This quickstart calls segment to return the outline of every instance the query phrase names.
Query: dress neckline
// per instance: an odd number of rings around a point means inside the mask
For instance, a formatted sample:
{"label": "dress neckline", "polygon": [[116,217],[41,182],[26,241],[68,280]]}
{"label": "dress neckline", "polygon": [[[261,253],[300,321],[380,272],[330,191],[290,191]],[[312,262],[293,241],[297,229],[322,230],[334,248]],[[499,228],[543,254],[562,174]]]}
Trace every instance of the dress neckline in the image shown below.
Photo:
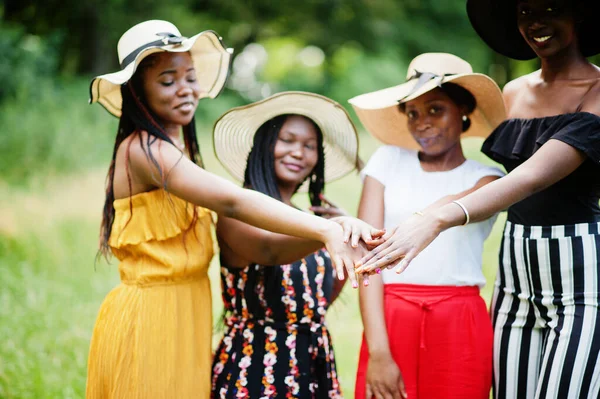
{"label": "dress neckline", "polygon": [[157,188],[149,191],[137,193],[126,197],[116,199],[115,198],[113,202],[118,202],[132,200],[135,198],[140,197],[146,195],[153,194],[156,192],[160,192],[165,190],[161,188]]}
{"label": "dress neckline", "polygon": [[113,206],[115,210],[127,210],[131,207],[135,208],[148,206],[150,204],[154,203],[164,197],[169,197],[172,202],[173,200],[186,202],[175,195],[169,193],[162,188],[157,188],[149,191],[137,193],[128,197],[121,198],[113,200]]}
{"label": "dress neckline", "polygon": [[467,158],[459,165],[453,168],[448,170],[436,171],[426,171],[423,167],[419,157],[419,152],[418,150],[414,150],[413,154],[413,158],[416,163],[418,168],[421,173],[429,175],[433,175],[437,174],[454,172],[465,166],[468,162]]}
{"label": "dress neckline", "polygon": [[561,117],[571,117],[577,115],[590,115],[597,118],[600,118],[600,116],[586,111],[580,111],[578,112],[572,112],[561,114],[552,115],[539,117],[527,118],[508,118],[504,120],[501,124],[513,121],[518,122],[522,122],[537,121],[549,119],[557,119]]}

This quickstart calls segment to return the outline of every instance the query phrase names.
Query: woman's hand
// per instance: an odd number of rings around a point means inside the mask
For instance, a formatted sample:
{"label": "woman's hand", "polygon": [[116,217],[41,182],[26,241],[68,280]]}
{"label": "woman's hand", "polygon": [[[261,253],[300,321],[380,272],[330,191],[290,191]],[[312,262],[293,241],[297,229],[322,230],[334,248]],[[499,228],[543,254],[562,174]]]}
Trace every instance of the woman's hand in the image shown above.
{"label": "woman's hand", "polygon": [[383,237],[385,233],[385,230],[376,229],[369,224],[359,219],[349,216],[342,216],[330,219],[342,226],[344,233],[344,242],[346,243],[350,242],[353,248],[357,248],[360,240],[362,240],[368,247],[372,248],[376,247],[384,242]]}
{"label": "woman's hand", "polygon": [[394,229],[385,234],[382,238],[385,242],[374,249],[359,261],[355,273],[370,274],[376,273],[378,269],[399,267],[395,270],[398,274],[404,271],[413,259],[437,237],[442,230],[441,224],[437,218],[431,214],[424,215],[413,215]]}
{"label": "woman's hand", "polygon": [[324,243],[334,266],[339,280],[343,280],[347,276],[352,283],[352,288],[358,288],[358,282],[354,264],[365,255],[366,249],[364,246],[358,246],[355,248],[347,244],[344,239],[344,232],[342,226],[336,223],[331,223],[331,228],[326,233],[326,238]]}
{"label": "woman's hand", "polygon": [[387,399],[395,399],[408,398],[401,371],[389,353],[378,355],[370,356],[367,370],[366,383],[366,399],[378,398]]}
{"label": "woman's hand", "polygon": [[323,203],[324,202],[326,206],[312,206],[308,209],[317,215],[326,218],[332,218],[342,216],[349,216],[347,212],[343,209],[330,201],[321,193],[319,197]]}

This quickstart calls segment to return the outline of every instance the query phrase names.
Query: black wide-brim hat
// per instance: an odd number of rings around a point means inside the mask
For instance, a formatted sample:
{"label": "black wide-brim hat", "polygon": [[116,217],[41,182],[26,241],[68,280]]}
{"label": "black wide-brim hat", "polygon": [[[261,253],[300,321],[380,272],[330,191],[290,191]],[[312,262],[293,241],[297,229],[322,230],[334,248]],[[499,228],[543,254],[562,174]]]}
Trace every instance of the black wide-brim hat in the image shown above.
{"label": "black wide-brim hat", "polygon": [[[518,60],[527,60],[535,58],[536,54],[527,43],[518,30],[517,21],[517,0],[467,0],[467,14],[474,29],[487,45],[495,51],[510,58]],[[584,7],[583,20],[580,24],[578,32],[579,47],[583,55],[587,57],[600,53],[600,42],[595,24],[600,11],[600,0],[580,0],[580,5]]]}

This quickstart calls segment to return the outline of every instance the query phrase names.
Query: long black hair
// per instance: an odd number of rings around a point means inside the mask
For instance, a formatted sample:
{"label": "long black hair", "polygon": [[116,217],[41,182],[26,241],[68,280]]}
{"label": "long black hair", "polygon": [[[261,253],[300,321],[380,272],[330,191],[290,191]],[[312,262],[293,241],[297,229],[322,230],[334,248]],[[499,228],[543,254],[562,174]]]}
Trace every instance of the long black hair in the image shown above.
{"label": "long black hair", "polygon": [[[282,114],[271,119],[261,125],[254,136],[253,146],[248,157],[244,178],[244,187],[249,188],[267,195],[280,201],[282,200],[275,171],[274,149],[281,129],[288,117],[296,114]],[[325,167],[325,158],[323,144],[323,133],[317,124],[309,118],[304,117],[312,123],[317,134],[317,144],[318,158],[317,163],[307,178],[309,182],[308,192],[311,205],[316,206],[321,206],[322,202],[320,197],[325,185],[324,171]],[[263,283],[267,292],[279,289],[283,271],[278,267],[259,267],[250,264],[248,271],[248,279],[257,279]],[[258,311],[260,305],[256,297],[247,298],[249,309],[253,312]],[[303,182],[296,187],[297,192]]]}
{"label": "long black hair", "polygon": [[[162,140],[172,145],[175,145],[166,133],[164,128],[152,110],[148,106],[143,88],[142,79],[144,70],[155,63],[156,55],[150,55],[143,60],[130,80],[121,86],[122,106],[122,113],[120,118],[111,161],[106,180],[106,194],[101,224],[98,255],[108,259],[110,255],[109,241],[115,216],[115,211],[113,203],[115,199],[113,183],[114,179],[116,155],[119,147],[127,137],[133,134],[137,137],[129,141],[126,154],[126,164],[129,189],[131,195],[131,182],[128,165],[129,161],[129,152],[132,142],[137,138],[148,158],[155,166],[159,172],[162,184],[165,189],[167,176],[161,165],[152,152],[151,145],[158,140]],[[189,124],[183,127],[184,142],[187,149],[189,158],[195,163],[202,167],[202,161],[196,134],[195,122],[194,117]],[[142,143],[142,131],[147,132],[146,143]],[[132,214],[132,201],[130,195],[130,219]],[[194,207],[194,220],[197,215]]]}
{"label": "long black hair", "polygon": [[[282,114],[271,119],[261,125],[254,136],[253,145],[248,157],[244,178],[244,187],[249,188],[267,195],[278,200],[282,200],[280,191],[278,187],[274,164],[274,149],[281,129],[287,118],[294,114]],[[325,186],[325,178],[324,174],[325,166],[325,158],[323,146],[323,135],[321,129],[312,119],[299,115],[307,119],[314,127],[317,134],[317,144],[318,158],[317,163],[307,178],[309,181],[309,198],[312,206],[321,206],[322,202],[320,198]],[[301,182],[296,188],[297,191],[302,184]]]}

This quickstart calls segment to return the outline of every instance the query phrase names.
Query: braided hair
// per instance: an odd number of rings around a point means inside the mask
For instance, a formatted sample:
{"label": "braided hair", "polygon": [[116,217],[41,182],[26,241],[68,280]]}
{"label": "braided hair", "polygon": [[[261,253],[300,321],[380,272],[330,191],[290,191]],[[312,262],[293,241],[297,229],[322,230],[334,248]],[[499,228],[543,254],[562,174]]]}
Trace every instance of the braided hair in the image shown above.
{"label": "braided hair", "polygon": [[[109,240],[115,216],[115,209],[113,203],[115,199],[113,185],[115,170],[116,155],[119,147],[127,137],[133,134],[137,136],[147,157],[158,170],[163,187],[165,189],[167,176],[151,150],[151,145],[158,140],[162,140],[174,145],[173,141],[169,138],[153,111],[148,106],[143,89],[142,78],[144,70],[155,63],[155,55],[150,55],[141,62],[137,70],[129,81],[121,85],[122,107],[122,114],[119,121],[112,158],[107,175],[106,181],[105,200],[100,231],[98,257],[102,256],[109,260],[110,254]],[[195,120],[193,117],[191,122],[183,128],[184,142],[190,159],[199,166],[203,166],[196,134]],[[126,160],[127,176],[130,195],[132,187],[128,166],[130,146],[134,140],[130,140],[127,147]],[[141,132],[147,132],[146,142],[142,144],[142,137]],[[131,195],[129,199],[130,211],[130,220],[133,210]],[[194,206],[194,220],[198,217]]]}
{"label": "braided hair", "polygon": [[[254,136],[253,146],[248,157],[244,178],[244,187],[249,188],[267,195],[280,201],[282,200],[280,191],[278,187],[275,169],[274,149],[281,129],[288,117],[296,114],[282,114],[271,119],[261,125]],[[318,158],[317,163],[307,178],[309,182],[309,198],[312,206],[321,206],[322,202],[320,198],[325,186],[324,169],[325,161],[322,131],[314,121],[302,115],[297,115],[305,118],[311,122],[317,134],[317,144]],[[251,264],[248,270],[248,279],[257,279],[263,283],[267,292],[279,289],[283,271],[278,267],[259,267]],[[260,305],[255,297],[247,298],[248,306],[251,311],[258,311]],[[304,182],[295,187],[297,191]]]}

